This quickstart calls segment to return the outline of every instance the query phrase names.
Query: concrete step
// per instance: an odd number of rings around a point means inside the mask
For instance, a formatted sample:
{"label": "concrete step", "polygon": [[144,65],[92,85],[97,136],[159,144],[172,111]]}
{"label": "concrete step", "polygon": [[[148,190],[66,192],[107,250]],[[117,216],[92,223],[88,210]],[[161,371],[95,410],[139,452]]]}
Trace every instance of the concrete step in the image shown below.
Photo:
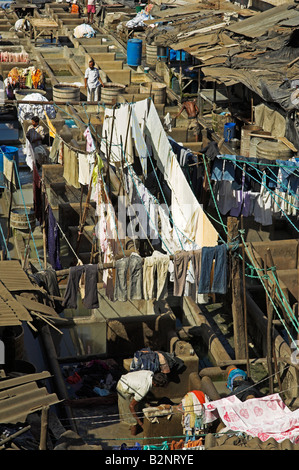
{"label": "concrete step", "polygon": [[123,61],[118,60],[120,61],[114,60],[116,61],[104,61],[100,62],[99,66],[102,70],[106,71],[107,70],[122,70],[123,68]]}
{"label": "concrete step", "polygon": [[131,84],[131,71],[129,70],[110,70],[106,69],[105,72],[107,76],[111,82],[116,83],[127,85]]}

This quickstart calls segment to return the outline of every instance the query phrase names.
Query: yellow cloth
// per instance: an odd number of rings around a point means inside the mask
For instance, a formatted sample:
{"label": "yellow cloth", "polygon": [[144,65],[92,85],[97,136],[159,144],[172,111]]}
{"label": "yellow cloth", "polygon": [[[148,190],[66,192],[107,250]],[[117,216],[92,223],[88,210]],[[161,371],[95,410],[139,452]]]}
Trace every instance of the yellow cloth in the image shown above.
{"label": "yellow cloth", "polygon": [[55,138],[56,132],[56,130],[48,116],[46,112],[45,111],[45,115],[48,127],[49,127],[49,135],[54,138]]}

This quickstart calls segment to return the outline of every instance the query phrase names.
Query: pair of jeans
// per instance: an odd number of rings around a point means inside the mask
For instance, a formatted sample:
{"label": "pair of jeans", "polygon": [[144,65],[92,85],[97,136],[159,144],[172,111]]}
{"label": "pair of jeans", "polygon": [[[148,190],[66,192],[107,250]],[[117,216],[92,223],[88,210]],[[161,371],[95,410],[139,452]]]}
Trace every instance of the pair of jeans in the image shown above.
{"label": "pair of jeans", "polygon": [[[227,157],[231,160],[226,160],[220,157],[223,157],[219,156],[214,160],[213,167],[211,176],[211,180],[222,181],[234,181],[235,179],[235,166],[234,161],[236,160],[236,156],[230,155]],[[225,155],[224,155],[225,158],[227,156]]]}
{"label": "pair of jeans", "polygon": [[[144,300],[150,300],[156,298],[157,300],[166,298],[167,290],[167,277],[169,265],[169,256],[161,253],[155,250],[152,255],[152,256],[145,258],[144,262],[143,271],[143,282]],[[157,285],[155,290],[155,280]],[[156,295],[154,294],[156,289]]]}
{"label": "pair of jeans", "polygon": [[64,298],[63,303],[64,308],[70,308],[74,309],[77,308],[77,296],[79,288],[79,283],[82,275],[85,274],[85,295],[83,300],[83,304],[85,307],[90,309],[99,307],[97,286],[98,276],[98,265],[97,264],[93,265],[81,265],[70,268],[69,276]]}
{"label": "pair of jeans", "polygon": [[[143,294],[142,290],[143,284],[143,265],[142,258],[138,254],[132,253],[129,257],[125,257],[116,261],[115,287],[114,288],[114,301],[127,301],[128,298],[132,300],[139,300],[143,298]],[[129,272],[130,279],[129,286],[127,284],[127,278]]]}
{"label": "pair of jeans", "polygon": [[[214,247],[202,247],[201,272],[200,279],[198,289],[198,294],[208,294],[209,292],[221,294],[225,294],[227,291],[227,248],[224,244],[222,245],[218,245]],[[210,278],[213,262],[215,258],[214,274],[213,279],[212,286],[210,289]]]}
{"label": "pair of jeans", "polygon": [[297,183],[297,176],[298,164],[297,162],[289,161],[278,160],[275,162],[279,165],[281,173],[281,181],[279,186],[279,190],[285,193],[288,189],[288,185],[289,181],[292,181],[292,188],[293,192],[296,192],[297,188],[296,181]]}

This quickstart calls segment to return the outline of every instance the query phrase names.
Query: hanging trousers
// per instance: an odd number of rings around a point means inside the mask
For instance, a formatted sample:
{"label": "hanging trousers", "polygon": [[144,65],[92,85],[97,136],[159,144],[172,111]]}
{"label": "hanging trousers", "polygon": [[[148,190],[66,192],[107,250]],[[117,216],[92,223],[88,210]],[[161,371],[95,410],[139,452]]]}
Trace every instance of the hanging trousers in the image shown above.
{"label": "hanging trousers", "polygon": [[90,309],[99,307],[97,287],[98,273],[98,265],[97,264],[93,265],[81,265],[74,267],[70,268],[69,276],[64,298],[63,303],[64,308],[68,308],[77,309],[77,296],[79,288],[79,284],[81,277],[84,272],[85,276],[85,295],[83,300],[83,304],[86,308]]}
{"label": "hanging trousers", "polygon": [[[143,269],[143,282],[144,300],[150,300],[156,298],[157,300],[161,299],[165,299],[167,292],[167,277],[169,265],[169,256],[161,253],[155,250],[152,255],[152,256],[145,258]],[[155,290],[155,280],[157,285]],[[154,294],[156,289],[156,295]]]}
{"label": "hanging trousers", "polygon": [[189,261],[191,261],[193,267],[195,282],[198,287],[200,273],[201,269],[201,259],[202,249],[187,252],[183,251],[175,254],[174,259],[174,285],[173,296],[183,296],[184,292]]}
{"label": "hanging trousers", "polygon": [[190,258],[190,252],[184,251],[175,254],[174,259],[174,283],[173,296],[182,296],[184,292],[185,285],[188,266]]}
{"label": "hanging trousers", "polygon": [[[227,291],[227,249],[224,244],[213,247],[202,247],[201,274],[198,289],[198,294],[206,294],[210,292],[212,293],[225,294]],[[213,262],[214,259],[215,261],[214,273],[212,286],[210,289],[210,278]]]}
{"label": "hanging trousers", "polygon": [[[116,261],[115,265],[116,267],[115,279],[114,296],[114,300],[125,301],[129,298],[131,300],[139,300],[143,298],[143,262],[141,257],[137,254],[133,253],[129,257],[125,257]],[[127,278],[129,273],[129,284]]]}

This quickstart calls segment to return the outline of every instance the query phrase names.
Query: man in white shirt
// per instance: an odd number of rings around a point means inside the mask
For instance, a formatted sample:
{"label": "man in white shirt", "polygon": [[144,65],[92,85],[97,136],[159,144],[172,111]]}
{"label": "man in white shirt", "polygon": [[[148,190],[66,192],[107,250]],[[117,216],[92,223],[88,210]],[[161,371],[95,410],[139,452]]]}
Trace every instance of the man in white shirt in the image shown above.
{"label": "man in white shirt", "polygon": [[119,415],[121,420],[122,420],[131,426],[131,432],[134,436],[136,434],[138,425],[143,429],[143,423],[138,414],[137,408],[140,403],[146,396],[153,387],[163,387],[167,385],[168,381],[166,374],[160,372],[154,373],[148,370],[138,370],[122,375],[117,385]]}
{"label": "man in white shirt", "polygon": [[87,88],[87,101],[99,101],[99,87],[102,86],[104,87],[104,83],[102,81],[100,77],[99,69],[95,67],[95,63],[93,59],[92,58],[89,62],[89,67],[86,69],[85,74],[85,88]]}

